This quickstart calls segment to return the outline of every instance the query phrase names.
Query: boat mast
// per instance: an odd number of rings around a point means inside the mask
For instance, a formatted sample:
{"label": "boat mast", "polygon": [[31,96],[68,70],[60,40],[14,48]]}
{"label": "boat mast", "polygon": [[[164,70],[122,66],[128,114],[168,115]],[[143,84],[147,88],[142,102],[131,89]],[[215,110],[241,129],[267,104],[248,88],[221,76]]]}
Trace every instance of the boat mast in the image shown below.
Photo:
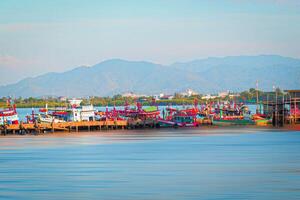
{"label": "boat mast", "polygon": [[260,113],[259,112],[259,104],[258,91],[258,79],[256,82],[256,114]]}

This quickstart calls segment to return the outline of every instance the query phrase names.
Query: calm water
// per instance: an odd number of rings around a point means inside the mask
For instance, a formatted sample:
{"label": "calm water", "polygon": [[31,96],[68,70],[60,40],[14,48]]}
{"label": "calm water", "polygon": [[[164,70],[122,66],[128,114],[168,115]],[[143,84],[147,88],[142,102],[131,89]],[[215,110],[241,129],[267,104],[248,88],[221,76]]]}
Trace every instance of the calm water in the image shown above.
{"label": "calm water", "polygon": [[82,133],[74,133],[37,136],[12,136],[0,137],[0,199],[144,199],[281,199],[300,199],[300,132],[289,132],[264,129],[242,129],[198,128],[196,129],[172,129]]}

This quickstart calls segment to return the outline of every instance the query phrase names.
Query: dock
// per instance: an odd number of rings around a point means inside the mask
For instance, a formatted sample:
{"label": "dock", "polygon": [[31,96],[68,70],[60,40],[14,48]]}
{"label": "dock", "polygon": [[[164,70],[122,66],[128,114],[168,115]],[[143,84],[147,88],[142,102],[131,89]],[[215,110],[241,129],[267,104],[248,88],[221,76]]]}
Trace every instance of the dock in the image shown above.
{"label": "dock", "polygon": [[117,129],[123,129],[127,128],[127,121],[121,120],[110,120],[106,121],[87,121],[73,122],[51,123],[27,123],[13,124],[2,126],[0,128],[0,132],[2,135],[9,134],[26,134],[33,133],[35,134],[51,132],[57,132],[62,131],[66,132],[93,131]]}
{"label": "dock", "polygon": [[[17,134],[21,135],[30,134],[40,134],[44,133],[65,132],[83,132],[113,130],[122,129],[120,130],[127,129],[134,129],[155,128],[159,128],[158,121],[154,120],[143,120],[145,121],[137,120],[108,120],[104,121],[89,121],[71,122],[49,123],[25,123],[5,125],[0,126],[0,135],[13,134]],[[210,125],[213,123],[209,120],[201,120],[203,121],[198,121],[199,125]]]}

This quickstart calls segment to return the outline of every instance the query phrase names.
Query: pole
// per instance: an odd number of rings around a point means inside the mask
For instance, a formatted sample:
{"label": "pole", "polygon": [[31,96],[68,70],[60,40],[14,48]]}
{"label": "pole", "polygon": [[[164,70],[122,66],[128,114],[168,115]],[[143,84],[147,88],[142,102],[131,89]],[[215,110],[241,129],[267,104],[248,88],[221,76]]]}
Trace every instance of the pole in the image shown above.
{"label": "pole", "polygon": [[278,96],[277,91],[276,89],[275,94],[275,99],[276,97],[275,104],[275,125],[277,128],[278,116],[278,111],[277,98],[277,94]]}
{"label": "pole", "polygon": [[267,94],[267,113],[269,116],[269,94]]}
{"label": "pole", "polygon": [[296,96],[295,94],[294,103],[294,123],[296,123]]}
{"label": "pole", "polygon": [[282,99],[282,105],[283,103],[282,108],[283,109],[282,114],[283,116],[282,117],[283,123],[282,121],[282,126],[284,126],[285,122],[285,108],[284,97],[284,93]]}
{"label": "pole", "polygon": [[258,81],[256,81],[256,114],[258,114],[259,110],[258,103],[259,99],[258,98]]}

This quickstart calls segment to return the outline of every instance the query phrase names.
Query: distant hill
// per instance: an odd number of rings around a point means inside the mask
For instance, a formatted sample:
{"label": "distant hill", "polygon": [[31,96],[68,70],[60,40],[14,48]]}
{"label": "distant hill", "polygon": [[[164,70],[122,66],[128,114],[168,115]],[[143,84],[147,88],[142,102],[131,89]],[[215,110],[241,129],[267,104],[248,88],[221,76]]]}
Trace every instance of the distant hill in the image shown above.
{"label": "distant hill", "polygon": [[109,60],[102,62],[91,67],[78,67],[72,70],[61,73],[48,73],[37,77],[24,79],[16,83],[0,87],[0,96],[20,96],[25,97],[34,96],[75,96],[79,97],[88,96],[107,96],[131,91],[144,94],[152,94],[160,92],[171,93],[182,91],[188,88],[204,93],[211,93],[225,90],[240,91],[254,87],[257,79],[261,89],[271,89],[273,85],[282,88],[300,88],[300,60],[292,58],[270,55],[262,55],[260,56],[236,56],[220,58],[209,58],[183,63],[177,63],[167,66],[141,61],[129,61],[117,59]]}

